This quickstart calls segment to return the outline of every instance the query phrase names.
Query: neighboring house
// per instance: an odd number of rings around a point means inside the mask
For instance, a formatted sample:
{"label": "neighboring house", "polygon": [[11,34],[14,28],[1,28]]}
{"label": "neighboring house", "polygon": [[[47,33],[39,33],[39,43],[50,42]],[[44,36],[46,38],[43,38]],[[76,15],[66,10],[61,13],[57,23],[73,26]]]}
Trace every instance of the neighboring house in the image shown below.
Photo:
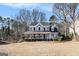
{"label": "neighboring house", "polygon": [[[79,35],[79,20],[76,20],[75,25],[76,34]],[[74,32],[72,28],[73,28],[73,26],[72,24],[69,30],[70,33],[73,33]]]}
{"label": "neighboring house", "polygon": [[58,37],[58,33],[56,24],[50,25],[51,21],[49,23],[47,22],[40,22],[39,20],[39,22],[35,24],[35,23],[29,25],[29,30],[28,31],[24,33],[26,39],[44,39],[48,40],[57,38]]}

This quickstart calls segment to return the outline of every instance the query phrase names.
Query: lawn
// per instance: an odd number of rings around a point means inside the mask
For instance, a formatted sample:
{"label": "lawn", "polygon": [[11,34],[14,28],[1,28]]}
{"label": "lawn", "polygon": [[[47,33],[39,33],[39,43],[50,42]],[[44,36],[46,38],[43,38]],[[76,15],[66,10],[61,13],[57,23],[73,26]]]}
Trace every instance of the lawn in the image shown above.
{"label": "lawn", "polygon": [[67,42],[60,42],[46,41],[39,41],[35,42],[29,42],[15,43],[3,45],[0,45],[0,53],[7,53],[10,57],[11,55],[14,56],[30,56],[28,55],[33,56],[61,56],[62,55],[66,56],[69,55],[67,56],[75,55],[79,55],[79,42],[71,42],[73,41]]}

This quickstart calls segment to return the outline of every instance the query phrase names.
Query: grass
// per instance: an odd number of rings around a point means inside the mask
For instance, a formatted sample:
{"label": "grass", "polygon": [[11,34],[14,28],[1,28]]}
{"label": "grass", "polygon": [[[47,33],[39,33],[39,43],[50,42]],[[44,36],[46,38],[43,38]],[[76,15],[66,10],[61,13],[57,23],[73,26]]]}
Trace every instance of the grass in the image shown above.
{"label": "grass", "polygon": [[18,43],[14,43],[6,45],[0,45],[0,52],[7,53],[10,57],[10,55],[15,56],[30,56],[28,55],[33,56],[63,56],[61,55],[66,56],[79,55],[79,42],[71,42],[73,41],[65,42],[60,42],[46,41],[37,41],[33,42],[26,42]]}

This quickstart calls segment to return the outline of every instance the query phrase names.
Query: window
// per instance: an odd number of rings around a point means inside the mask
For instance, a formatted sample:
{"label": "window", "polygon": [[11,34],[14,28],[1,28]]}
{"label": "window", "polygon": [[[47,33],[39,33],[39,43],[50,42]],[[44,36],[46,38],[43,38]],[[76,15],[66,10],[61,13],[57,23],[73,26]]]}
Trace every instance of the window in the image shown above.
{"label": "window", "polygon": [[55,26],[54,28],[54,32],[57,32],[57,28]]}
{"label": "window", "polygon": [[49,31],[51,31],[51,25],[49,28]]}
{"label": "window", "polygon": [[45,32],[45,28],[44,26],[44,30]]}
{"label": "window", "polygon": [[35,32],[35,28],[34,26],[34,30]]}
{"label": "window", "polygon": [[39,30],[40,32],[40,28],[39,26]]}

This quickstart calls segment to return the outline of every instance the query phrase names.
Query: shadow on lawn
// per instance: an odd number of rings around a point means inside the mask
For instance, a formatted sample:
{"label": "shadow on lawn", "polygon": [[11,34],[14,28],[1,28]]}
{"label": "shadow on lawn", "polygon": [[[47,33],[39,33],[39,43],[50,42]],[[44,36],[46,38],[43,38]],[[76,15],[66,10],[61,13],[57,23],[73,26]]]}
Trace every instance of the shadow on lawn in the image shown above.
{"label": "shadow on lawn", "polygon": [[0,45],[6,45],[10,43],[2,42],[0,40]]}
{"label": "shadow on lawn", "polygon": [[8,56],[8,53],[2,52],[0,52],[0,56]]}

